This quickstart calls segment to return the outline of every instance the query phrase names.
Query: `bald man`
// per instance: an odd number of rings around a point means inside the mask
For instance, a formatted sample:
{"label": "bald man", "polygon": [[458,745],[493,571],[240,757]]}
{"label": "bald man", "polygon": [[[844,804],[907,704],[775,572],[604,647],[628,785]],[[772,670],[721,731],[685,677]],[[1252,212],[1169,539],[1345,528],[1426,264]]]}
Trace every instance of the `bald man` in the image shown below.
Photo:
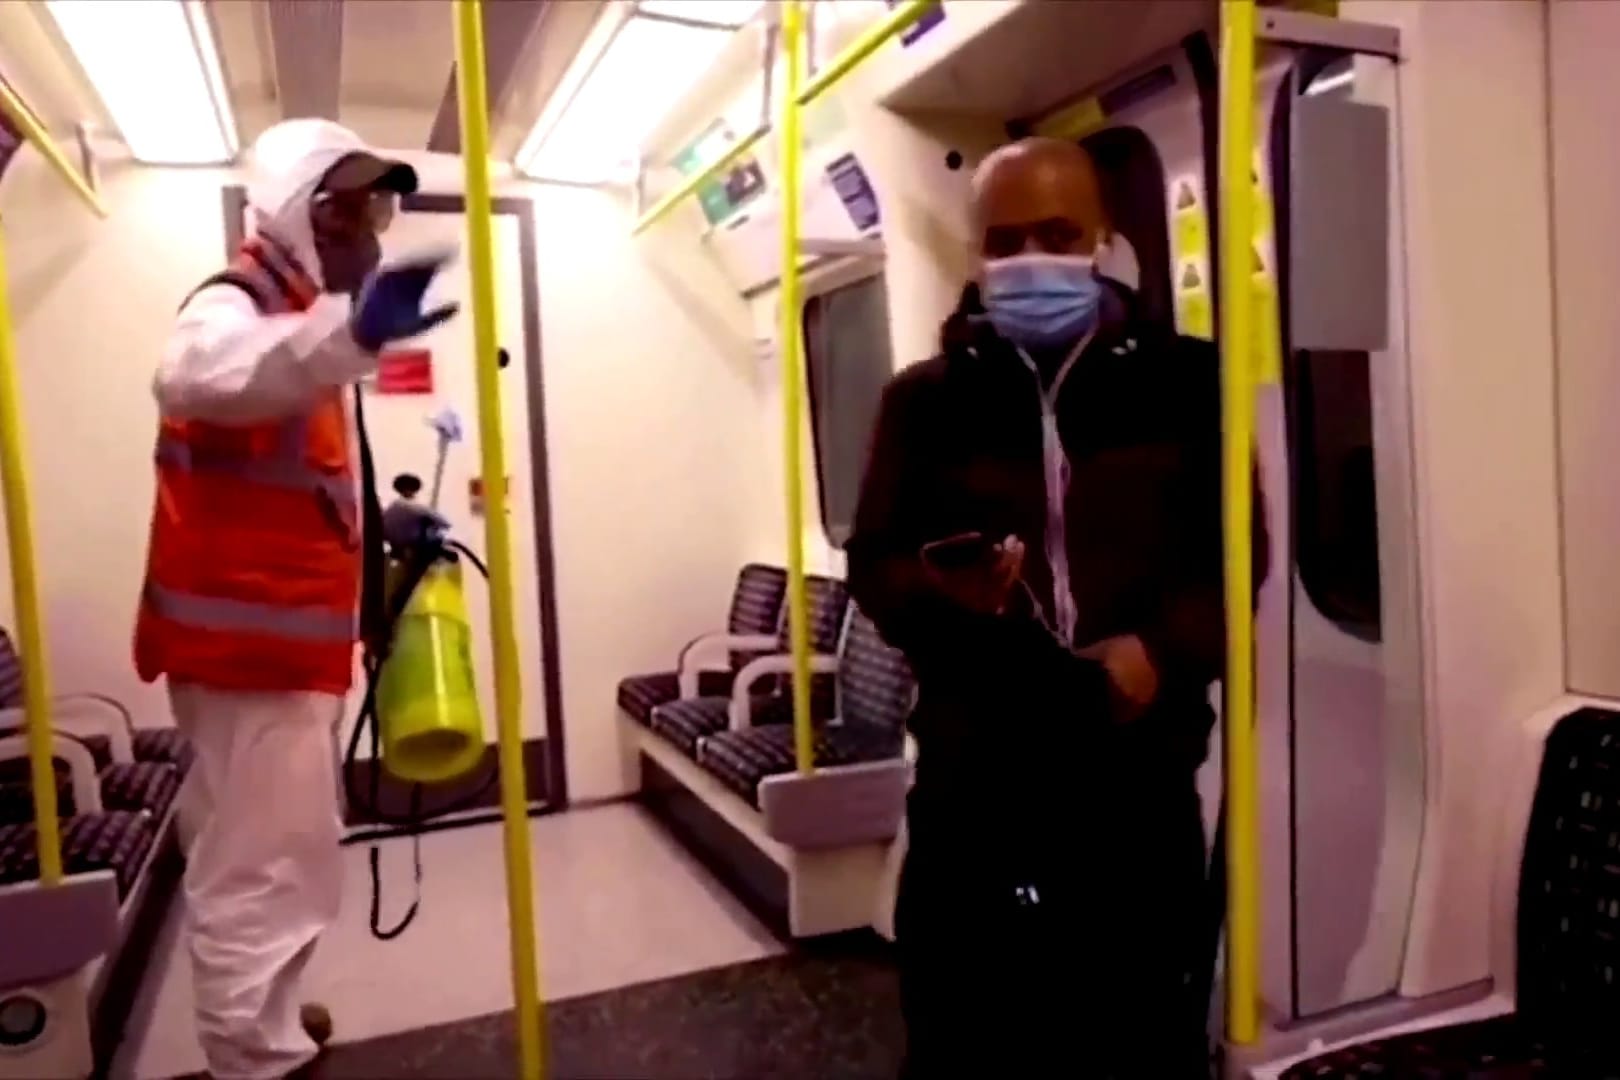
{"label": "bald man", "polygon": [[896,914],[910,1076],[958,1075],[965,1070],[1163,1079],[1207,1076],[1208,980],[1213,957],[1200,804],[1194,783],[1213,721],[1206,694],[1224,666],[1218,362],[1213,346],[1142,318],[1129,289],[1098,274],[1098,261],[1115,242],[1090,158],[1074,143],[1031,138],[997,150],[975,174],[973,211],[980,235],[979,270],[943,327],[940,354],[895,376],[884,395],[848,554],[853,596],[913,665],[921,691],[911,725],[920,753],[908,811],[909,846]]}

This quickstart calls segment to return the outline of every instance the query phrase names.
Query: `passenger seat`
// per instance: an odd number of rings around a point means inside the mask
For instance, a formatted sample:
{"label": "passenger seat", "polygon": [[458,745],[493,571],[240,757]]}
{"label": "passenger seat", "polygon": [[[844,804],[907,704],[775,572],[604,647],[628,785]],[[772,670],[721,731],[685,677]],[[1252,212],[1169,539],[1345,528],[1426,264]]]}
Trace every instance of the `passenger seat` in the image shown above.
{"label": "passenger seat", "polygon": [[1347,1046],[1294,1064],[1282,1073],[1282,1080],[1347,1080],[1364,1077],[1467,1077],[1471,1080],[1517,1080],[1522,1077],[1575,1077],[1590,1080],[1620,1076],[1620,812],[1620,712],[1585,707],[1561,718],[1547,738],[1528,829],[1519,880],[1516,1013],[1465,1024],[1431,1029]]}
{"label": "passenger seat", "polygon": [[[778,632],[786,587],[787,571],[775,566],[751,564],[742,567],[735,584],[725,633],[700,635],[683,649],[677,663],[678,670],[630,676],[618,683],[617,700],[622,712],[646,727],[656,706],[695,694],[729,694],[733,677],[753,657],[771,649]],[[703,653],[716,651],[726,655],[726,667],[715,669],[706,667]],[[681,673],[690,672],[689,693],[682,695]]]}
{"label": "passenger seat", "polygon": [[[127,709],[112,697],[92,693],[56,696],[52,701],[52,730],[88,751],[98,779],[102,806],[107,810],[148,812],[161,819],[173,804],[192,759],[192,749],[176,728],[137,729]],[[22,661],[8,633],[0,628],[0,737],[20,735],[23,729]],[[31,785],[26,757],[0,758],[0,822],[19,823],[32,821]],[[70,764],[58,757],[55,762],[59,813],[66,818],[78,810],[72,791]]]}
{"label": "passenger seat", "polygon": [[[105,722],[116,716],[129,740],[132,760],[144,762],[163,762],[175,765],[184,773],[192,762],[193,750],[179,730],[173,727],[136,727],[126,707],[110,696],[92,692],[60,695],[52,699],[53,706],[71,705],[75,712],[106,710]],[[0,627],[0,735],[11,728],[20,727],[23,702],[23,671],[21,659],[8,632]],[[91,752],[101,769],[113,763],[113,738],[103,734],[87,734],[80,732],[79,737]]]}
{"label": "passenger seat", "polygon": [[[726,729],[734,696],[746,692],[755,723],[774,726],[791,722],[791,700],[783,672],[789,670],[790,635],[785,614],[773,646],[764,655],[734,673],[733,684],[718,693],[676,699],[652,709],[651,729],[695,760],[701,739]],[[836,579],[809,574],[805,580],[811,654],[830,660],[836,652],[849,607],[847,586]],[[836,682],[825,675],[812,675],[812,715],[830,717],[836,709]],[[735,682],[744,679],[750,686]]]}
{"label": "passenger seat", "polygon": [[[914,702],[915,682],[903,655],[883,641],[872,621],[857,609],[851,614],[836,667],[837,711],[834,718],[815,727],[814,762],[817,768],[899,759],[903,753],[904,726]],[[702,740],[698,755],[698,764],[754,806],[760,807],[760,783],[768,777],[792,772],[796,766],[794,736],[791,724],[750,725],[718,732]]]}
{"label": "passenger seat", "polygon": [[[133,887],[158,837],[158,821],[150,814],[125,810],[71,817],[63,822],[61,838],[64,871],[70,875],[111,869],[115,877],[120,900],[124,899]],[[35,826],[30,822],[0,824],[0,885],[37,880],[39,872]]]}

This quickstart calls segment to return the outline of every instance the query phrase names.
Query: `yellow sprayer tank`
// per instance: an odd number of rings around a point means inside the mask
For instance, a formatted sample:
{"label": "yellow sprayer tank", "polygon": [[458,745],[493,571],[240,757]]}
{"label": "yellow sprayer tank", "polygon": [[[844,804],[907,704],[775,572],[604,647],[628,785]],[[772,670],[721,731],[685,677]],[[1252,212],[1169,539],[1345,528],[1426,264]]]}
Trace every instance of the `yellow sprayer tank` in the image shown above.
{"label": "yellow sprayer tank", "polygon": [[[485,746],[471,654],[471,630],[465,604],[460,564],[443,558],[429,568],[415,588],[396,625],[392,649],[383,666],[377,689],[377,721],[380,727],[384,769],[403,781],[440,784],[463,776],[481,760]],[[399,564],[390,563],[390,577],[398,576]]]}

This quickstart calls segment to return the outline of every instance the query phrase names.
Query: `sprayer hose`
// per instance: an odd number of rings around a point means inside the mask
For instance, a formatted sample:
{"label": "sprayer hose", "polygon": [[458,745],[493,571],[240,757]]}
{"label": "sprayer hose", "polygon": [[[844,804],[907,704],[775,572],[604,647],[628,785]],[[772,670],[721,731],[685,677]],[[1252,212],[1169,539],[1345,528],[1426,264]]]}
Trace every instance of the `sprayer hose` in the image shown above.
{"label": "sprayer hose", "polygon": [[[422,873],[419,829],[426,819],[460,812],[479,804],[499,779],[499,763],[491,762],[485,781],[468,795],[425,815],[422,807],[424,784],[412,784],[408,813],[402,816],[383,813],[380,806],[382,758],[377,710],[377,689],[394,630],[411,596],[429,570],[441,559],[454,557],[446,549],[458,551],[488,580],[488,570],[480,558],[460,541],[450,541],[444,545],[414,549],[405,563],[405,573],[391,596],[386,613],[385,631],[377,642],[367,642],[362,663],[365,675],[365,693],[342,764],[344,791],[351,807],[359,807],[370,822],[403,826],[411,837],[416,897],[394,927],[381,927],[381,880],[379,847],[373,842],[368,853],[371,883],[370,930],[378,940],[393,940],[411,924],[419,910]],[[358,797],[354,779],[361,737],[368,728],[371,733],[371,790],[369,802]]]}

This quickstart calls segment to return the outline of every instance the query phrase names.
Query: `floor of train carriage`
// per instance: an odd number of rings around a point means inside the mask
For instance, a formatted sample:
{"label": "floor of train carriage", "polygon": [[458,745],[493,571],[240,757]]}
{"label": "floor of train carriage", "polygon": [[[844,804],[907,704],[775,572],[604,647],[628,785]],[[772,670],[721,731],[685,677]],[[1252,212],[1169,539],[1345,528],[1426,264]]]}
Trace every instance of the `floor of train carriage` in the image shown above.
{"label": "floor of train carriage", "polygon": [[[902,1046],[896,978],[884,945],[873,935],[855,935],[809,949],[784,947],[635,804],[617,803],[533,819],[531,824],[552,1077],[893,1077]],[[378,942],[369,935],[367,845],[347,846],[344,906],[339,923],[323,940],[306,978],[306,998],[331,1007],[336,1039],[316,1073],[323,1078],[499,1077],[513,1074],[516,1052],[512,1022],[500,826],[498,822],[423,835],[422,907],[415,923],[397,941]],[[111,1076],[124,1080],[198,1075],[204,1067],[190,1012],[191,979],[176,904],[156,945]],[[385,925],[409,903],[412,885],[408,839],[383,842]]]}

